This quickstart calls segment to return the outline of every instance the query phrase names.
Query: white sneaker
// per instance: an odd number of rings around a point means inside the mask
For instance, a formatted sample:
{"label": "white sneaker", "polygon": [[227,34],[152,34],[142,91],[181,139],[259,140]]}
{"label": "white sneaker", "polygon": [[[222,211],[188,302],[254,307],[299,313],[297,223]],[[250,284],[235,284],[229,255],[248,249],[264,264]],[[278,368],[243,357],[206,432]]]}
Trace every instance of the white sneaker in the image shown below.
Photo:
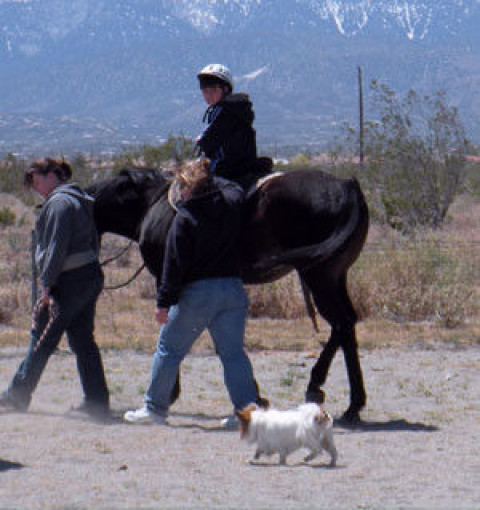
{"label": "white sneaker", "polygon": [[161,425],[167,425],[166,417],[162,415],[155,413],[151,411],[145,406],[144,406],[136,410],[128,411],[124,414],[124,420],[130,423],[153,423]]}
{"label": "white sneaker", "polygon": [[237,430],[239,427],[239,421],[236,415],[233,415],[221,420],[220,424],[221,428],[225,429],[226,430]]}

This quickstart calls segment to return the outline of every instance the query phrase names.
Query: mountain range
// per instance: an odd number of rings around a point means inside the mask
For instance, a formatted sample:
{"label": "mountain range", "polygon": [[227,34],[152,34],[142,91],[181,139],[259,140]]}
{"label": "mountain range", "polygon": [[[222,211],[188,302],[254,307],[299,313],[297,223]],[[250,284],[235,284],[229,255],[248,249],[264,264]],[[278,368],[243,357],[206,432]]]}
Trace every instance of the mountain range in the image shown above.
{"label": "mountain range", "polygon": [[249,93],[255,107],[258,144],[272,151],[286,145],[309,148],[326,146],[344,121],[356,124],[358,106],[357,67],[363,70],[367,118],[372,114],[368,100],[368,80],[376,78],[400,93],[412,89],[426,94],[445,89],[449,103],[457,106],[471,140],[480,142],[480,0],[168,0],[0,0],[0,153],[95,152],[118,152],[121,148],[159,142],[170,134],[196,135],[201,131],[204,106],[195,75],[207,63],[222,62],[231,68],[237,90]]}

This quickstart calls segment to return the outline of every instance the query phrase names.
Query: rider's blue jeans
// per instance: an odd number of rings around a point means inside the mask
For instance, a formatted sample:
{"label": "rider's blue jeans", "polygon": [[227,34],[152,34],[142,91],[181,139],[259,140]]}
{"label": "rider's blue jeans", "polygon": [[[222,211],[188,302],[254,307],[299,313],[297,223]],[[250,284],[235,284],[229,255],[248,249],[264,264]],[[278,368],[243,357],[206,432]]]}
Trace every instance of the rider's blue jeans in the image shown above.
{"label": "rider's blue jeans", "polygon": [[[50,357],[58,345],[64,332],[66,333],[69,345],[76,356],[77,367],[84,394],[85,403],[107,407],[109,398],[100,352],[94,340],[94,322],[96,302],[103,286],[103,274],[97,262],[62,273],[56,286],[52,289],[51,294],[59,308],[59,314],[49,327],[45,337],[39,342],[48,320],[47,309],[42,310],[31,333],[29,349],[25,358],[20,365],[6,393],[7,398],[19,409],[27,409],[42,373]],[[63,391],[60,385],[59,392]]]}
{"label": "rider's blue jeans", "polygon": [[251,364],[244,348],[244,331],[248,305],[248,300],[241,280],[237,278],[215,278],[196,281],[186,286],[182,292],[178,303],[170,308],[168,322],[161,327],[156,352],[153,359],[150,385],[145,395],[145,401],[147,408],[156,413],[166,415],[170,404],[170,396],[175,383],[180,364],[200,334],[206,329],[210,333],[223,366],[225,384],[234,407],[237,411],[257,399],[257,389]]}

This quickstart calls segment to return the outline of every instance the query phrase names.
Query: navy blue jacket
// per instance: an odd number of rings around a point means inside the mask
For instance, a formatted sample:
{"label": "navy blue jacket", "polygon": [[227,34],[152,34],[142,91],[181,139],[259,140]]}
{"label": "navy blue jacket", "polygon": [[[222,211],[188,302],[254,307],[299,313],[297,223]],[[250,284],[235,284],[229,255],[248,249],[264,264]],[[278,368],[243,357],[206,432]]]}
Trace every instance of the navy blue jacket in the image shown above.
{"label": "navy blue jacket", "polygon": [[207,188],[193,195],[185,201],[177,204],[178,212],[171,225],[167,238],[162,275],[157,285],[157,307],[166,308],[177,303],[182,289],[189,283],[202,279],[240,276],[240,243],[242,206],[244,198],[244,192],[236,183],[215,177]]}
{"label": "navy blue jacket", "polygon": [[211,161],[211,169],[216,175],[230,179],[255,170],[257,154],[255,130],[253,128],[253,123],[255,116],[248,94],[238,93],[228,95],[216,105],[208,108],[203,120],[207,120],[208,125],[198,142],[202,151]]}

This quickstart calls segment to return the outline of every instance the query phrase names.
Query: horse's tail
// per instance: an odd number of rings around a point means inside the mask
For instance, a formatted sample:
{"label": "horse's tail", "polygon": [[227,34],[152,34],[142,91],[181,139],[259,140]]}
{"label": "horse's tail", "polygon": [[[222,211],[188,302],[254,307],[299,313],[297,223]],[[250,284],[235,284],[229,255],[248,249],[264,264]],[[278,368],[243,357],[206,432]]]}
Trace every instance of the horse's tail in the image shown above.
{"label": "horse's tail", "polygon": [[320,263],[324,263],[342,254],[351,240],[358,239],[359,247],[359,252],[365,240],[368,231],[369,219],[368,207],[363,193],[357,180],[354,178],[348,181],[348,200],[351,201],[350,213],[346,221],[341,223],[337,228],[333,230],[331,235],[321,242],[315,244],[293,249],[274,255],[268,257],[258,262],[256,266],[259,268],[266,268],[276,265],[289,265],[294,267],[300,272],[304,271]]}

